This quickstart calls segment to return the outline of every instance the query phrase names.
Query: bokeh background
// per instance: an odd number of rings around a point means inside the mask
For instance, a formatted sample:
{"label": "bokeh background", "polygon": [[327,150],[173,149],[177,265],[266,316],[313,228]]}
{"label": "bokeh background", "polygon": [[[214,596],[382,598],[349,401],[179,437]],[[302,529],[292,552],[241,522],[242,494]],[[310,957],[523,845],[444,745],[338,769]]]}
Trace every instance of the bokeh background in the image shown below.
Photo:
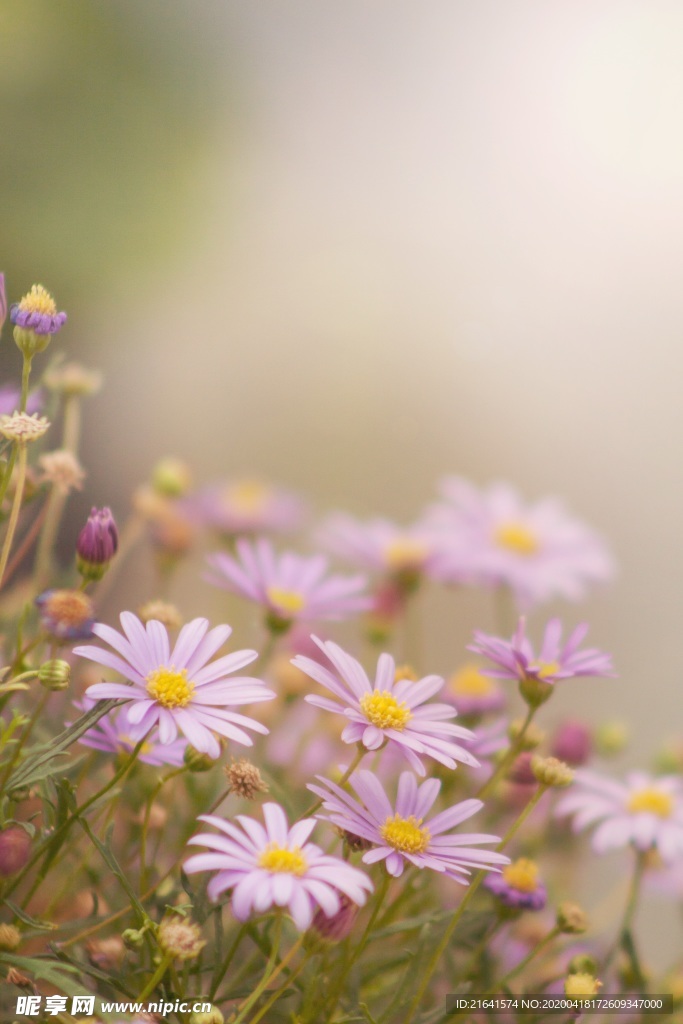
{"label": "bokeh background", "polygon": [[[159,457],[172,454],[192,461],[198,481],[256,473],[305,491],[320,511],[340,507],[409,520],[432,495],[438,476],[455,471],[480,482],[508,478],[531,499],[553,492],[609,537],[620,567],[618,584],[577,608],[560,609],[570,622],[588,617],[594,643],[615,653],[620,681],[569,684],[558,698],[559,711],[630,722],[634,737],[625,761],[648,763],[665,739],[683,734],[683,489],[681,479],[683,287],[683,7],[678,0],[451,0],[315,3],[153,0],[4,0],[0,7],[1,249],[12,301],[38,279],[54,292],[71,319],[58,341],[68,354],[105,371],[106,389],[87,409],[88,489],[66,527],[73,537],[88,502],[109,503],[123,516],[132,490]],[[437,670],[446,670],[486,602],[437,606],[426,617]],[[19,360],[5,334],[2,374],[16,373]],[[217,599],[193,579],[184,581],[206,610]]]}

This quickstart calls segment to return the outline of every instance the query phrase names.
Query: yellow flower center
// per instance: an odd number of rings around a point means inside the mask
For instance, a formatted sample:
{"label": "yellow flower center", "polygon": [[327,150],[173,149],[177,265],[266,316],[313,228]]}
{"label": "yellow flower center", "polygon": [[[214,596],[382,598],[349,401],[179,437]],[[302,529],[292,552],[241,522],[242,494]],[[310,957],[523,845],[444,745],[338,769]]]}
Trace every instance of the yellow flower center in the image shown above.
{"label": "yellow flower center", "polygon": [[302,594],[296,591],[283,589],[278,587],[273,586],[267,588],[266,592],[269,602],[275,606],[288,617],[296,614],[304,608],[306,602]]}
{"label": "yellow flower center", "polygon": [[19,303],[19,309],[23,312],[30,312],[54,316],[58,312],[53,298],[42,285],[33,285],[29,293],[24,296]]}
{"label": "yellow flower center", "polygon": [[382,837],[387,844],[399,851],[409,853],[421,853],[428,847],[431,837],[427,828],[422,826],[422,819],[416,819],[413,815],[405,819],[396,813],[393,817],[388,817],[379,830]]}
{"label": "yellow flower center", "polygon": [[259,512],[263,509],[271,495],[270,489],[260,482],[253,480],[245,480],[232,485],[227,491],[227,502],[242,514],[251,514]]}
{"label": "yellow flower center", "polygon": [[475,663],[467,663],[450,678],[450,690],[456,695],[479,697],[489,696],[495,690],[495,686],[491,679],[483,674]]}
{"label": "yellow flower center", "polygon": [[408,537],[403,537],[390,542],[385,549],[384,556],[388,568],[393,571],[415,568],[419,568],[422,564],[427,553],[427,549],[424,543]]}
{"label": "yellow flower center", "polygon": [[173,667],[161,667],[149,673],[146,678],[146,688],[149,696],[166,708],[185,707],[190,703],[195,687],[193,683],[187,679],[187,669],[177,670]]}
{"label": "yellow flower center", "polygon": [[390,692],[375,690],[365,694],[360,700],[360,708],[370,723],[381,729],[394,729],[402,731],[408,722],[412,718],[412,714],[405,702],[398,702]]}
{"label": "yellow flower center", "polygon": [[508,549],[517,554],[528,556],[534,554],[538,549],[538,542],[534,532],[522,523],[511,521],[497,527],[494,534],[494,540],[500,546]]}
{"label": "yellow flower center", "polygon": [[518,891],[530,893],[535,891],[538,886],[538,868],[535,862],[526,858],[521,858],[502,869],[502,874],[506,883]]}
{"label": "yellow flower center", "polygon": [[555,661],[551,662],[539,662],[535,667],[535,672],[539,678],[544,679],[554,675],[560,671],[561,667],[559,663]]}
{"label": "yellow flower center", "polygon": [[670,817],[674,807],[674,800],[672,796],[653,787],[646,787],[631,794],[627,803],[627,809],[633,813],[651,813],[663,818]]}
{"label": "yellow flower center", "polygon": [[288,873],[300,876],[305,874],[308,866],[300,848],[288,849],[271,842],[258,858],[258,865],[268,871],[275,873]]}

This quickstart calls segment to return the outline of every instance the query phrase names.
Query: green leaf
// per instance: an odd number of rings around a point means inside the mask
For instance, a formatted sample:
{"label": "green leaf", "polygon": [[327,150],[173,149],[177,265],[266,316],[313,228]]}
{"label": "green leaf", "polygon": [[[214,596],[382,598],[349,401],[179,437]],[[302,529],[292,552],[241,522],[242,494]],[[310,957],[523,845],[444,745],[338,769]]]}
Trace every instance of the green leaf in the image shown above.
{"label": "green leaf", "polygon": [[76,741],[103,716],[123,702],[116,700],[99,701],[93,708],[80,717],[77,721],[47,744],[43,744],[31,750],[25,759],[12,774],[7,784],[8,790],[30,785],[53,774],[58,769],[53,761],[66,755],[70,746]]}
{"label": "green leaf", "polygon": [[17,956],[3,951],[0,955],[0,962],[17,969],[23,973],[28,973],[38,980],[44,980],[69,996],[83,995],[83,982],[74,980],[80,975],[80,971],[72,965],[59,962],[46,958]]}
{"label": "green leaf", "polygon": [[110,848],[111,837],[114,829],[114,823],[109,827],[105,836],[106,844],[104,844],[97,838],[88,824],[84,819],[79,819],[79,823],[97,849],[103,859],[114,875],[119,880],[133,907],[143,921],[147,918],[146,912]]}
{"label": "green leaf", "polygon": [[15,917],[23,923],[34,929],[44,931],[52,931],[60,926],[53,923],[45,922],[33,917],[20,907],[6,898],[5,903]]}

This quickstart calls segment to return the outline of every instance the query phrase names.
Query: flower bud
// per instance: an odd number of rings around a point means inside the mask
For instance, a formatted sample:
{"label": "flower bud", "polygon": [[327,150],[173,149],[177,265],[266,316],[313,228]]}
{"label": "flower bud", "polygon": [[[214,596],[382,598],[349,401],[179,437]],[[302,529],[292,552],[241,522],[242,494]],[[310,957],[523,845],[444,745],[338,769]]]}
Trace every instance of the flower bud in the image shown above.
{"label": "flower bud", "polygon": [[86,951],[91,964],[103,971],[114,971],[120,964],[124,955],[124,941],[121,936],[114,935],[106,938],[90,940],[86,945]]}
{"label": "flower bud", "polygon": [[[521,744],[522,751],[531,751],[537,748],[545,739],[545,733],[533,721],[527,728],[522,737]],[[523,719],[516,719],[509,723],[508,731],[508,735],[512,743],[517,743],[519,737],[523,728]]]}
{"label": "flower bud", "polygon": [[558,906],[556,920],[557,927],[564,933],[571,934],[581,934],[587,930],[588,926],[588,917],[579,905],[569,901],[564,901]]}
{"label": "flower bud", "polygon": [[42,664],[38,670],[38,678],[42,686],[49,690],[56,691],[60,691],[68,688],[71,674],[71,668],[68,662],[60,659],[53,659]]}
{"label": "flower bud", "polygon": [[118,549],[118,532],[115,521],[109,508],[98,509],[93,507],[87,522],[80,533],[77,542],[77,568],[82,577],[86,580],[96,581],[102,578]]}
{"label": "flower bud", "polygon": [[212,1005],[210,1011],[191,1012],[189,1019],[189,1024],[224,1024],[224,1017],[221,1011],[216,1006]]}
{"label": "flower bud", "polygon": [[588,973],[583,972],[571,974],[565,979],[564,986],[565,997],[574,998],[578,1000],[592,997],[597,995],[603,983]]}
{"label": "flower bud", "polygon": [[569,785],[573,780],[575,772],[567,765],[553,757],[544,757],[533,755],[531,761],[531,769],[536,779],[541,785],[549,787],[563,787]]}
{"label": "flower bud", "polygon": [[177,608],[172,604],[161,600],[152,600],[147,602],[138,609],[138,615],[142,622],[146,623],[152,620],[159,621],[170,630],[178,630],[182,626],[183,620],[181,615]]}
{"label": "flower bud", "polygon": [[157,939],[160,948],[165,955],[178,960],[185,961],[196,958],[206,944],[206,941],[201,939],[201,931],[197,924],[185,918],[175,915],[171,915],[164,918],[158,928]]}
{"label": "flower bud", "polygon": [[567,721],[560,726],[553,738],[551,749],[552,755],[574,767],[578,767],[586,763],[591,754],[593,745],[591,730],[581,722],[573,721]]}
{"label": "flower bud", "polygon": [[621,753],[626,746],[629,740],[629,731],[627,726],[623,723],[614,721],[605,723],[599,727],[595,735],[596,747],[599,754],[606,757],[613,756]]}
{"label": "flower bud", "polygon": [[568,972],[571,974],[582,973],[586,973],[590,975],[595,976],[598,970],[599,965],[596,959],[590,955],[585,954],[578,954],[571,959],[568,966]]}
{"label": "flower bud", "polygon": [[554,690],[554,685],[532,675],[525,675],[519,684],[519,690],[522,697],[529,706],[529,707],[536,708],[540,706],[550,698]]}
{"label": "flower bud", "polygon": [[152,473],[152,486],[155,492],[167,498],[175,498],[184,496],[188,491],[191,485],[191,474],[188,465],[179,459],[169,457],[161,460],[154,466]]}
{"label": "flower bud", "polygon": [[24,867],[29,859],[31,843],[31,837],[25,829],[18,825],[12,825],[0,831],[0,877],[7,877],[16,873]]}
{"label": "flower bud", "polygon": [[509,781],[522,785],[535,785],[537,781],[531,767],[531,762],[533,755],[527,751],[518,755],[511,767],[507,775]]}
{"label": "flower bud", "polygon": [[358,914],[358,906],[347,896],[343,894],[340,897],[340,908],[335,915],[328,916],[319,908],[314,915],[312,922],[312,927],[320,938],[328,942],[334,943],[339,942],[346,938],[351,932]]}
{"label": "flower bud", "polygon": [[21,933],[16,927],[10,924],[0,924],[0,950],[11,951],[15,950],[19,945],[21,941]]}
{"label": "flower bud", "polygon": [[208,754],[200,752],[188,744],[184,753],[184,762],[186,766],[190,771],[199,773],[209,771],[217,763],[216,759],[212,759]]}
{"label": "flower bud", "polygon": [[121,937],[124,944],[127,949],[134,950],[140,949],[144,943],[144,934],[146,929],[139,929],[129,928],[124,930]]}

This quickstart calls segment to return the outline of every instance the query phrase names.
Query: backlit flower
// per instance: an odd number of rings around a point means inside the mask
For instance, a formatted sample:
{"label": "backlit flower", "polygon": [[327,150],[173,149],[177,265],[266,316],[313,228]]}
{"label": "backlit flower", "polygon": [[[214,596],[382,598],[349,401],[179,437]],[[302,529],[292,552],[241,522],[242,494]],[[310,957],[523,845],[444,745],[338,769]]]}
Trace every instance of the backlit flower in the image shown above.
{"label": "backlit flower", "polygon": [[520,858],[503,868],[501,873],[487,876],[483,884],[506,907],[519,910],[541,910],[545,907],[547,900],[547,891],[539,878],[538,867],[535,862],[527,858]]}
{"label": "backlit flower", "polygon": [[329,518],[320,531],[320,540],[332,553],[364,569],[383,573],[409,586],[417,583],[421,575],[427,573],[433,562],[436,549],[436,539],[433,532],[420,522],[403,528],[387,519],[377,518],[364,522],[346,514],[335,514]]}
{"label": "backlit flower", "polygon": [[224,553],[216,553],[208,558],[211,569],[208,580],[218,586],[236,593],[263,606],[266,610],[268,626],[277,630],[286,628],[296,620],[343,619],[370,607],[371,599],[363,592],[367,581],[361,576],[348,577],[328,574],[328,561],[323,555],[301,556],[290,551],[276,554],[269,540],[262,538],[252,543],[243,538],[237,541],[235,557]]}
{"label": "backlit flower", "polygon": [[392,804],[377,777],[371,771],[361,770],[353,774],[349,781],[360,801],[356,800],[333,782],[318,776],[320,785],[309,785],[309,789],[320,798],[327,813],[324,817],[339,828],[373,845],[361,858],[368,864],[384,861],[389,874],[399,878],[407,864],[421,869],[426,868],[442,873],[462,884],[467,884],[472,871],[482,869],[497,871],[510,862],[508,857],[495,851],[477,849],[476,845],[501,843],[499,837],[486,834],[445,834],[479,811],[484,806],[480,800],[469,799],[453,806],[431,818],[426,817],[438,795],[441,785],[440,780],[428,779],[419,786],[412,772],[403,772],[399,779],[396,801]]}
{"label": "backlit flower", "polygon": [[309,929],[318,906],[330,919],[342,909],[342,895],[362,906],[373,884],[365,874],[336,857],[326,854],[308,839],[316,824],[315,819],[304,819],[289,827],[284,811],[277,803],[265,803],[263,807],[264,825],[252,818],[238,814],[234,824],[212,815],[200,816],[200,820],[218,829],[221,834],[200,834],[190,839],[189,844],[207,847],[211,852],[193,855],[184,865],[185,872],[216,871],[207,888],[210,899],[215,900],[228,889],[232,889],[232,910],[238,920],[245,921],[253,914],[262,914],[274,906],[287,908],[300,931]]}
{"label": "backlit flower", "polygon": [[561,641],[562,635],[562,626],[559,619],[553,619],[547,624],[542,644],[537,655],[525,634],[525,619],[521,618],[513,638],[508,641],[479,632],[475,632],[475,641],[468,649],[486,657],[496,665],[496,669],[486,669],[485,673],[491,677],[514,680],[522,684],[523,690],[529,684],[529,691],[549,694],[551,687],[558,681],[581,676],[610,677],[615,675],[610,656],[595,649],[579,649],[588,629],[586,623],[575,628],[563,645]]}
{"label": "backlit flower", "polygon": [[642,852],[655,847],[664,861],[669,862],[683,855],[683,784],[677,776],[652,777],[642,772],[631,772],[622,783],[583,768],[575,772],[575,781],[569,792],[559,800],[556,809],[557,816],[573,815],[573,829],[578,832],[591,825],[597,825],[592,841],[593,848],[599,853],[631,844]]}
{"label": "backlit flower", "polygon": [[323,642],[313,638],[337,671],[337,676],[314,660],[300,655],[292,663],[333,694],[337,700],[310,694],[304,700],[318,707],[344,716],[350,720],[340,736],[345,743],[362,743],[368,750],[377,750],[387,742],[396,746],[421,776],[425,771],[420,755],[431,757],[450,768],[455,768],[457,760],[477,768],[479,763],[456,739],[469,741],[473,739],[472,731],[449,722],[458,714],[450,704],[425,704],[444,686],[444,680],[434,674],[415,681],[404,678],[397,681],[395,661],[389,654],[381,654],[378,663],[375,679],[372,684],[360,663],[332,642]]}
{"label": "backlit flower", "polygon": [[446,479],[441,483],[442,502],[432,507],[427,521],[442,534],[441,555],[435,568],[436,575],[445,581],[459,582],[468,577],[481,584],[509,586],[519,605],[526,608],[557,596],[575,600],[581,598],[589,584],[609,580],[613,574],[612,560],[602,540],[589,528],[569,515],[560,501],[550,497],[527,506],[512,487],[503,483],[494,484],[482,492],[465,480],[455,477]]}
{"label": "backlit flower", "polygon": [[129,724],[141,726],[145,732],[158,724],[160,743],[173,743],[181,732],[196,750],[216,759],[221,752],[215,733],[250,747],[253,743],[245,729],[265,734],[269,731],[259,722],[228,709],[234,706],[268,700],[276,696],[261,680],[249,677],[227,677],[255,660],[258,652],[250,650],[235,651],[212,662],[211,658],[228,639],[232,631],[227,624],[210,629],[207,619],[197,618],[183,627],[172,651],[166,627],[156,620],[151,620],[145,625],[131,612],[123,612],[120,617],[123,634],[100,622],[93,626],[93,633],[111,647],[115,653],[95,646],[76,647],[73,653],[119,672],[132,685],[104,682],[89,687],[85,695],[95,699],[123,699],[131,701],[126,710]]}

